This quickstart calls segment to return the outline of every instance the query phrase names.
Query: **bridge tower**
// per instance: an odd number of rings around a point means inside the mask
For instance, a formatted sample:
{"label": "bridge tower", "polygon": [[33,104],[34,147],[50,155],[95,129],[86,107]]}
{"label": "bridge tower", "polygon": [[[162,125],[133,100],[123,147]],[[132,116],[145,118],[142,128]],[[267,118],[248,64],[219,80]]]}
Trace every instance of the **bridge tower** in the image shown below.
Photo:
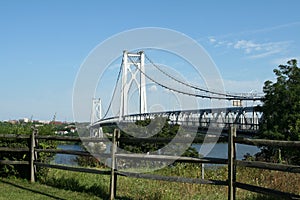
{"label": "bridge tower", "polygon": [[[92,108],[90,121],[90,125],[92,125],[97,121],[101,119],[102,115],[102,110],[101,101],[100,97],[99,99],[94,98],[92,101]],[[93,137],[103,137],[103,132],[101,126],[99,129],[95,129],[91,128],[89,129],[90,131],[90,136]]]}
{"label": "bridge tower", "polygon": [[101,119],[102,115],[101,99],[99,98],[100,99],[93,98],[92,103],[92,110],[91,114],[90,123],[92,124],[97,121]]}
{"label": "bridge tower", "polygon": [[128,95],[132,84],[135,83],[137,86],[139,93],[139,110],[140,114],[148,112],[147,111],[146,90],[145,71],[145,67],[144,63],[145,59],[145,56],[143,51],[141,51],[137,53],[132,53],[125,51],[123,51],[123,56],[122,65],[123,69],[122,78],[121,99],[120,112],[119,120],[123,119],[125,115],[128,115]]}

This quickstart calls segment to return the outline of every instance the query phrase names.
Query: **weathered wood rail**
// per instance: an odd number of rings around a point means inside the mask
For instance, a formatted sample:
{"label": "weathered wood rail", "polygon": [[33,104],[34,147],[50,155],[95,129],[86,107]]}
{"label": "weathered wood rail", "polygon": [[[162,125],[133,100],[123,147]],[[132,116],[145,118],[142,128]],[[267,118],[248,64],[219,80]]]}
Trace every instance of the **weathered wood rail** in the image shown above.
{"label": "weathered wood rail", "polygon": [[[300,141],[279,141],[236,137],[236,129],[232,126],[227,137],[220,137],[218,142],[228,142],[228,159],[203,157],[205,158],[197,158],[161,155],[133,154],[117,153],[117,144],[122,143],[136,143],[141,142],[152,143],[167,143],[172,139],[164,138],[120,138],[118,128],[113,132],[112,145],[110,153],[100,153],[95,156],[102,158],[111,158],[111,170],[102,170],[44,163],[37,161],[37,155],[42,152],[49,153],[72,154],[72,155],[87,156],[92,155],[87,151],[81,151],[54,149],[43,149],[38,146],[38,140],[53,140],[60,141],[83,142],[107,142],[107,139],[99,138],[85,138],[73,137],[51,136],[39,136],[35,130],[31,135],[22,135],[0,134],[0,140],[7,139],[23,139],[28,141],[28,148],[14,148],[0,147],[0,152],[14,152],[29,153],[31,159],[18,161],[8,160],[0,160],[0,165],[30,165],[30,181],[35,182],[36,166],[50,168],[80,172],[91,173],[103,175],[110,175],[110,199],[116,198],[118,176],[122,176],[147,179],[166,181],[199,184],[206,184],[228,186],[228,199],[231,200],[235,199],[236,192],[236,188],[242,189],[258,193],[270,195],[277,197],[289,199],[300,199],[299,195],[243,183],[236,182],[237,166],[256,168],[281,171],[285,172],[300,173],[300,166],[272,163],[253,161],[248,161],[236,160],[236,150],[235,145],[236,143],[259,146],[289,147],[300,148]],[[223,164],[228,166],[228,177],[226,181],[220,180],[206,180],[203,175],[202,178],[193,178],[165,176],[154,174],[129,172],[118,170],[117,163],[117,159],[134,160],[165,161],[171,161],[176,160],[176,162],[195,163],[204,164],[202,163]],[[171,142],[183,143],[187,141],[187,138],[179,138]],[[204,137],[194,138],[194,141],[199,142],[203,141]],[[217,138],[211,138],[211,141],[215,141]]]}

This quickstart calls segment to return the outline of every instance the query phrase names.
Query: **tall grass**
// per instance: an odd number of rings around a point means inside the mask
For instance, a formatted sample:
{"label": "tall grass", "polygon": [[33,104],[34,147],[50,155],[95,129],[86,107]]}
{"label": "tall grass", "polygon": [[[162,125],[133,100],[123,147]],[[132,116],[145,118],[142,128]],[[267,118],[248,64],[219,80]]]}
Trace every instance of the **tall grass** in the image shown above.
{"label": "tall grass", "polygon": [[246,168],[242,167],[238,167],[237,170],[237,181],[240,182],[247,183],[249,184],[263,187],[277,190],[300,195],[300,174],[294,173],[267,170],[259,169]]}
{"label": "tall grass", "polygon": [[[168,200],[203,199],[227,199],[227,187],[225,186],[204,185],[150,180],[141,179],[118,176],[117,189],[117,199],[135,199],[154,200],[164,199]],[[51,169],[49,175],[45,178],[44,183],[49,185],[74,191],[88,193],[104,199],[108,199],[110,176],[74,172]],[[293,193],[300,194],[300,174],[288,173],[273,171],[238,167],[237,170],[237,181],[250,184],[279,190]],[[195,178],[201,178],[201,168],[195,164],[178,164],[154,172],[152,173],[171,176],[179,176]],[[227,180],[227,167],[223,166],[216,169],[205,169],[205,179],[222,180]],[[275,199],[277,198],[262,196],[254,193],[239,189],[237,189],[237,199],[247,199],[251,200],[266,199]]]}

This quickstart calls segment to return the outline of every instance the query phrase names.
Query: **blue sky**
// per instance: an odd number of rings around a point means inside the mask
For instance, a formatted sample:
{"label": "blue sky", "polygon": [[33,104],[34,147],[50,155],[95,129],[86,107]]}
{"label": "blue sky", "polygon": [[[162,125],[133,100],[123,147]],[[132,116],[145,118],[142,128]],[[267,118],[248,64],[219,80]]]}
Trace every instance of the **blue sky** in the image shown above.
{"label": "blue sky", "polygon": [[0,64],[1,74],[0,87],[1,93],[0,120],[16,119],[26,117],[36,119],[51,120],[54,114],[57,113],[57,120],[73,121],[72,110],[72,91],[76,75],[83,61],[92,49],[109,37],[120,32],[135,28],[150,27],[159,27],[171,29],[181,32],[194,39],[206,50],[213,60],[221,73],[227,91],[238,92],[261,91],[264,81],[274,78],[272,70],[280,64],[284,64],[291,58],[300,59],[300,15],[299,10],[300,2],[295,0],[279,1],[196,1],[91,1],[52,0],[46,1],[30,1],[2,0],[0,4]]}

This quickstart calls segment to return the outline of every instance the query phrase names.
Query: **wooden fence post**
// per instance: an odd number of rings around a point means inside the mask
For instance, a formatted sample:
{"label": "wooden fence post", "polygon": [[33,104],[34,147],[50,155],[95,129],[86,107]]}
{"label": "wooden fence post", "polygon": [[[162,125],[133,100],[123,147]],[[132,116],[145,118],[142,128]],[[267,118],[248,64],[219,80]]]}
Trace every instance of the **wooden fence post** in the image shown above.
{"label": "wooden fence post", "polygon": [[34,167],[35,155],[35,138],[36,130],[35,128],[32,132],[30,139],[30,182],[35,182],[35,171]]}
{"label": "wooden fence post", "polygon": [[235,188],[234,184],[236,180],[235,162],[236,156],[235,147],[234,138],[236,135],[236,126],[235,128],[234,126],[229,128],[228,141],[228,200],[235,200]]}
{"label": "wooden fence post", "polygon": [[110,186],[110,200],[114,200],[116,195],[117,178],[117,174],[115,173],[116,169],[116,160],[115,155],[117,148],[117,139],[119,135],[119,129],[115,129],[113,135],[112,141],[111,154],[111,169]]}
{"label": "wooden fence post", "polygon": [[[34,161],[38,161],[38,151],[37,153],[36,148],[39,148],[39,143],[37,137],[39,133],[37,128],[36,130],[35,128],[35,135],[34,148],[35,146],[34,153]],[[37,167],[34,163],[34,173],[37,174]]]}
{"label": "wooden fence post", "polygon": [[201,178],[204,179],[205,177],[204,163],[201,163]]}

